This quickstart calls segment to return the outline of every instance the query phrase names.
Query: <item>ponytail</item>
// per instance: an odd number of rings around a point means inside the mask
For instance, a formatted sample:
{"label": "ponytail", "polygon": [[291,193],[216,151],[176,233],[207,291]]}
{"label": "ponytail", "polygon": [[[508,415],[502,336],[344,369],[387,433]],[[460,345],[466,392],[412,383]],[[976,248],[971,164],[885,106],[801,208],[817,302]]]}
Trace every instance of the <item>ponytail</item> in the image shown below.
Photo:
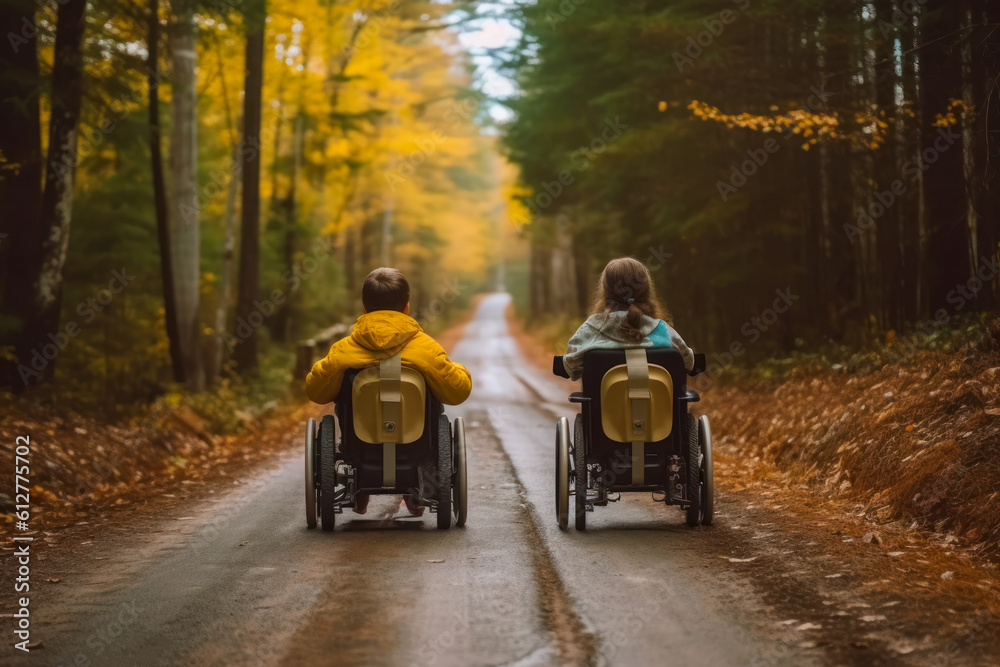
{"label": "ponytail", "polygon": [[636,342],[641,341],[643,336],[641,332],[642,317],[645,313],[634,297],[627,300],[627,312],[622,325],[622,331],[626,338]]}

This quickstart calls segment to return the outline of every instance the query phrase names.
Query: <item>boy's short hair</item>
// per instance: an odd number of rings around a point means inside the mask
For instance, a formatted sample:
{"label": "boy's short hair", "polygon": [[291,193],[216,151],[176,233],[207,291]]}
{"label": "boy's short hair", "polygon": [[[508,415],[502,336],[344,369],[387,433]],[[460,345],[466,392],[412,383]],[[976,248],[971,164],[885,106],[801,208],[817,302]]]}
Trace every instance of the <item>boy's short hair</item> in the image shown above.
{"label": "boy's short hair", "polygon": [[410,291],[408,282],[401,272],[394,268],[382,267],[371,271],[365,279],[362,288],[362,303],[367,312],[382,310],[404,311],[409,301]]}

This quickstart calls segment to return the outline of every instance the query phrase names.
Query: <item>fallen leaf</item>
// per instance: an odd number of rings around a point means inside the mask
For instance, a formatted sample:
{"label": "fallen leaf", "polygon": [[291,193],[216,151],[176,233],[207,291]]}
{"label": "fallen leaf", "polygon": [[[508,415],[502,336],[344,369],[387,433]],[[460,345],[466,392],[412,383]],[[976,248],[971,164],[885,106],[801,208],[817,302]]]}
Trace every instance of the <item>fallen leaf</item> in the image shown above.
{"label": "fallen leaf", "polygon": [[869,532],[863,537],[863,541],[867,543],[872,543],[879,544],[879,539],[875,533]]}
{"label": "fallen leaf", "polygon": [[903,556],[905,552],[898,551],[894,551],[896,552],[889,552],[886,556],[892,557],[896,557]]}
{"label": "fallen leaf", "polygon": [[820,630],[823,626],[807,622],[796,627],[796,631]]}
{"label": "fallen leaf", "polygon": [[51,583],[58,583],[62,580],[59,578],[50,578],[45,580],[48,582]]}
{"label": "fallen leaf", "polygon": [[843,576],[841,573],[835,573],[837,574],[826,575],[825,579],[826,578],[831,578],[831,579],[835,578],[839,578]]}
{"label": "fallen leaf", "polygon": [[866,615],[862,616],[860,620],[864,622],[873,622],[886,620],[888,618],[884,615]]}
{"label": "fallen leaf", "polygon": [[241,542],[239,545],[237,545],[241,547],[249,544],[250,542],[249,540]]}
{"label": "fallen leaf", "polygon": [[742,558],[732,558],[728,558],[730,563],[745,563],[754,561],[758,557]]}
{"label": "fallen leaf", "polygon": [[954,572],[950,571],[946,571],[941,575],[941,579],[946,580],[950,580],[954,578]]}
{"label": "fallen leaf", "polygon": [[195,518],[190,516],[186,516],[184,517],[177,517],[176,520],[180,521],[185,520],[189,520]]}
{"label": "fallen leaf", "polygon": [[446,559],[431,559],[426,561],[429,563],[444,563]]}

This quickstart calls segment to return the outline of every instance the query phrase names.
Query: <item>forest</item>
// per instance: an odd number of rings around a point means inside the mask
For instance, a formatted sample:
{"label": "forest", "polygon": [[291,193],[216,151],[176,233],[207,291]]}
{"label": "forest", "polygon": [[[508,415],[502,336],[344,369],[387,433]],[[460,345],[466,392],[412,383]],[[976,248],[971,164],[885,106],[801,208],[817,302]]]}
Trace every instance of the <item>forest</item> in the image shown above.
{"label": "forest", "polygon": [[168,390],[221,392],[228,382],[289,382],[295,342],[360,315],[360,280],[373,267],[392,263],[408,274],[414,286],[413,311],[426,326],[440,326],[487,278],[503,228],[502,182],[512,176],[496,150],[497,137],[483,133],[484,99],[474,88],[471,67],[451,24],[461,18],[461,7],[431,2],[329,2],[66,0],[45,3],[5,0],[0,6],[3,60],[0,107],[0,295],[0,387],[100,410],[149,402]]}
{"label": "forest", "polygon": [[595,274],[613,256],[628,254],[647,262],[676,321],[702,346],[726,355],[732,345],[756,358],[839,345],[861,347],[914,336],[919,341],[978,324],[979,313],[997,308],[999,282],[1000,167],[1000,4],[986,0],[651,0],[614,3],[541,0],[521,5],[516,15],[524,29],[520,46],[505,60],[522,93],[511,104],[516,115],[505,131],[505,144],[522,177],[518,219],[525,223],[531,243],[530,313],[536,317],[587,310]]}

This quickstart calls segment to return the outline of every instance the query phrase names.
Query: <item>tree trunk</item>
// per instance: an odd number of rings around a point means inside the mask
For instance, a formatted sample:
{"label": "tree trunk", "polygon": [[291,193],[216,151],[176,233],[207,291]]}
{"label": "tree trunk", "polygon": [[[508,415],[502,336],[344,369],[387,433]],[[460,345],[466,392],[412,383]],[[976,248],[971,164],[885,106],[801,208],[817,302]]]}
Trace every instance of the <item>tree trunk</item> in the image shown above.
{"label": "tree trunk", "polygon": [[[923,89],[922,148],[926,159],[925,200],[928,227],[927,238],[930,314],[943,307],[952,316],[959,314],[954,304],[948,302],[948,294],[959,284],[965,283],[970,277],[967,212],[964,200],[965,185],[961,128],[955,127],[942,128],[937,125],[938,118],[947,115],[952,100],[961,98],[961,59],[957,48],[962,36],[955,33],[954,26],[960,24],[959,9],[944,0],[929,0],[922,10],[925,14],[921,34],[921,41],[927,45],[921,52],[921,84]],[[962,305],[966,310],[973,304]]]}
{"label": "tree trunk", "polygon": [[234,124],[233,115],[229,102],[228,88],[226,84],[225,67],[220,39],[216,35],[216,45],[218,50],[219,72],[227,123],[233,148],[232,152],[231,171],[227,192],[224,226],[224,232],[221,280],[214,324],[215,339],[212,347],[208,373],[210,382],[214,382],[221,374],[225,358],[225,335],[228,323],[229,305],[232,301],[236,227],[236,198],[239,192],[240,171],[239,166],[241,157],[239,137],[239,128]]}
{"label": "tree trunk", "polygon": [[[0,210],[4,211],[0,226],[0,283],[3,287],[3,312],[19,321],[11,330],[0,333],[0,347],[9,345],[18,350],[21,330],[30,313],[31,283],[15,277],[28,275],[39,262],[42,240],[39,217],[42,188],[41,133],[39,110],[39,78],[36,34],[24,28],[35,25],[34,3],[26,0],[0,5],[0,34],[8,36],[8,50],[4,50],[3,67],[0,72],[0,128],[0,149],[8,165],[18,165],[18,169],[6,171],[0,177]],[[16,371],[17,363],[0,362],[0,386],[16,386],[21,384]],[[20,358],[22,364],[30,364],[30,358]]]}
{"label": "tree trunk", "polygon": [[197,179],[198,169],[197,139],[196,32],[193,0],[174,0],[176,21],[170,36],[171,54],[173,63],[172,120],[170,164],[173,178],[172,253],[180,350],[186,380],[190,388],[197,391],[203,387],[204,381],[200,358],[198,317],[200,277],[200,208]]}
{"label": "tree trunk", "polygon": [[[973,60],[973,78],[978,90],[978,98],[975,113],[975,137],[973,142],[976,152],[977,178],[977,189],[979,193],[979,245],[983,257],[997,258],[1000,238],[1000,98],[996,84],[1000,77],[1000,34],[995,26],[1000,23],[1000,6],[993,0],[975,0],[976,7],[973,21],[984,25],[972,37],[974,47]],[[987,282],[979,306],[996,310],[1000,303],[1000,272]]]}
{"label": "tree trunk", "polygon": [[[49,143],[39,223],[41,246],[37,261],[27,272],[26,277],[31,286],[30,302],[18,350],[23,370],[37,349],[48,344],[51,336],[58,335],[62,294],[62,272],[67,250],[73,199],[73,184],[77,153],[77,132],[82,99],[83,65],[81,46],[85,25],[86,0],[68,0],[58,8],[52,80],[52,111],[49,130]],[[22,376],[25,385],[44,381],[52,377],[56,357],[43,352],[45,364],[39,362],[29,377]]]}
{"label": "tree trunk", "polygon": [[961,23],[964,30],[962,34],[963,41],[960,48],[962,81],[961,91],[964,110],[961,115],[963,162],[963,174],[965,185],[965,213],[968,236],[969,267],[972,272],[978,272],[982,251],[979,247],[979,222],[977,208],[979,191],[976,185],[976,173],[973,118],[976,107],[976,101],[974,93],[972,31],[973,18],[971,5],[962,8]]}
{"label": "tree trunk", "polygon": [[178,327],[170,229],[161,151],[161,135],[159,105],[159,41],[160,37],[159,0],[149,0],[147,73],[149,104],[148,113],[150,132],[151,173],[154,197],[154,206],[160,255],[161,279],[164,303],[166,332],[168,337],[173,379],[182,384],[186,379]]}
{"label": "tree trunk", "polygon": [[[293,156],[287,194],[282,203],[282,214],[284,225],[284,235],[283,254],[285,271],[291,273],[294,269],[294,261],[297,226],[297,192],[299,175],[302,167],[305,117],[303,112],[300,108],[294,123],[292,145]],[[275,330],[277,340],[284,342],[291,340],[293,306],[296,296],[295,292],[287,291],[285,302],[278,308],[275,317],[277,322]]]}
{"label": "tree trunk", "polygon": [[254,373],[258,366],[258,330],[263,321],[264,314],[256,312],[256,302],[259,296],[260,212],[260,195],[261,103],[263,76],[263,53],[264,47],[263,18],[262,14],[257,21],[251,21],[252,31],[247,37],[244,107],[244,137],[241,241],[240,246],[239,285],[235,356],[239,371],[244,374]]}

